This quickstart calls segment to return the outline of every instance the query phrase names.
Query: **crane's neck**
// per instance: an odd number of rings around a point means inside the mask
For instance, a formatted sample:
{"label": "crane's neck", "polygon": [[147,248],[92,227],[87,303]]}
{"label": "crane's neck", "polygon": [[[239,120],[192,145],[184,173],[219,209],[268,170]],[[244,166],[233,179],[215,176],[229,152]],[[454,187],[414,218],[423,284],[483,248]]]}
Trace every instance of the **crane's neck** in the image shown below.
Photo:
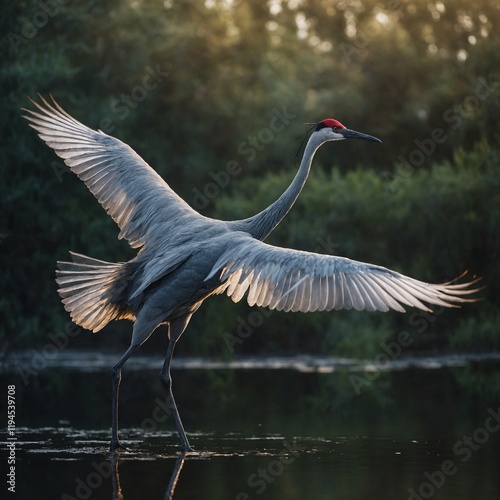
{"label": "crane's neck", "polygon": [[314,132],[309,139],[305,148],[303,157],[297,173],[291,184],[279,198],[267,208],[259,213],[247,219],[238,222],[239,229],[249,233],[257,239],[264,240],[282,220],[294,204],[302,190],[309,174],[313,158],[317,150],[326,140]]}

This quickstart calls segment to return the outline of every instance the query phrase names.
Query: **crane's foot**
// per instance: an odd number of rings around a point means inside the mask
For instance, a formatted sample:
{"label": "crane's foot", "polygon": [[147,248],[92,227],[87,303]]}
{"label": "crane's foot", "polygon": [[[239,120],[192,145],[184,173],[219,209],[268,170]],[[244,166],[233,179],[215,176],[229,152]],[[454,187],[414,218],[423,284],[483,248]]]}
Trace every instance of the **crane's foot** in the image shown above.
{"label": "crane's foot", "polygon": [[117,440],[111,440],[110,447],[110,452],[113,453],[116,451],[127,451],[127,448],[123,445]]}
{"label": "crane's foot", "polygon": [[195,451],[191,446],[186,435],[179,417],[176,406],[175,409],[174,417],[176,425],[180,439],[182,452],[186,453],[189,452],[193,452]]}

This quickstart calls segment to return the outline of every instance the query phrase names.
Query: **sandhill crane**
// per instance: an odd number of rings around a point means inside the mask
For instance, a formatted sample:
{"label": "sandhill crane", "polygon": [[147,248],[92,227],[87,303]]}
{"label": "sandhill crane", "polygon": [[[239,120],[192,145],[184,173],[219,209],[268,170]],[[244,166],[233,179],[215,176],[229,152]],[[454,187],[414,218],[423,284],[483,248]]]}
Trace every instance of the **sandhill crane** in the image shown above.
{"label": "sandhill crane", "polygon": [[344,258],[276,247],[262,242],[289,212],[307,180],[315,152],[326,142],[348,139],[382,142],[375,137],[350,130],[335,119],[325,119],[317,124],[309,138],[297,173],[290,185],[276,201],[258,214],[243,220],[225,221],[205,217],[189,206],[142,158],[123,142],[100,131],[92,130],[72,117],[54,101],[50,103],[40,96],[41,104],[31,100],[37,110],[25,110],[30,124],[47,144],[85,184],[120,228],[119,238],[125,238],[133,248],[140,249],[136,257],[125,263],[111,263],[71,252],[73,262],[58,262],[57,281],[62,302],[74,322],[96,333],[112,320],[126,318],[134,321],[131,345],[111,370],[113,391],[111,451],[121,446],[118,437],[118,401],[122,367],[135,350],[144,343],[159,325],[168,324],[168,346],[161,376],[183,450],[191,451],[173,396],[170,367],[175,345],[194,313],[209,296],[225,292],[237,303],[246,293],[248,304],[284,311],[324,311],[343,309],[404,312],[402,304],[428,310],[426,303],[448,307],[475,300],[466,296],[478,290],[470,287],[478,280],[461,283],[428,284],[383,267]]}

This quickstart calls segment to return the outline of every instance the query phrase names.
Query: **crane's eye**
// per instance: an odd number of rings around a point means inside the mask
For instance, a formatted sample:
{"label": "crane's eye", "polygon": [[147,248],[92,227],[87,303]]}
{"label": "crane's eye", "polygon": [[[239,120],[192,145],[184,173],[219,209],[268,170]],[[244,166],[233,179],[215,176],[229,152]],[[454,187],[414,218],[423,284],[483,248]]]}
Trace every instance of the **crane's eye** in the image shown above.
{"label": "crane's eye", "polygon": [[332,128],[332,129],[334,132],[338,132],[339,128],[340,127],[335,126],[333,127]]}

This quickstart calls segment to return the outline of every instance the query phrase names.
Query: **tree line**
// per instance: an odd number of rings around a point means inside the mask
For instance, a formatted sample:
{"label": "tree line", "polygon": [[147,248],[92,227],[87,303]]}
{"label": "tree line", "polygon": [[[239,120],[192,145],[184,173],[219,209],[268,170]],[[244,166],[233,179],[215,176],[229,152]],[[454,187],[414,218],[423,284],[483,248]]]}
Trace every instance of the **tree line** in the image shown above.
{"label": "tree line", "polygon": [[[203,214],[224,219],[249,217],[276,199],[292,179],[301,153],[295,156],[309,123],[332,116],[351,128],[382,138],[381,147],[360,147],[356,144],[327,145],[317,154],[310,179],[298,203],[268,241],[275,244],[345,256],[387,266],[423,280],[435,282],[451,279],[465,270],[483,277],[482,301],[457,311],[436,312],[434,316],[340,312],[304,315],[261,312],[219,296],[206,303],[193,319],[192,332],[184,341],[187,352],[225,356],[261,352],[322,352],[361,356],[380,352],[380,345],[406,330],[412,337],[411,350],[462,349],[484,350],[498,347],[499,218],[500,14],[495,0],[438,2],[400,0],[356,2],[319,0],[258,2],[113,0],[109,2],[38,1],[22,0],[5,5],[2,20],[2,112],[0,253],[2,260],[1,335],[7,348],[27,348],[45,344],[70,321],[59,300],[54,279],[55,261],[67,259],[69,249],[109,261],[126,261],[135,253],[116,238],[119,231],[84,186],[23,121],[21,108],[31,106],[26,96],[53,94],[62,107],[85,124],[121,138],[145,158],[184,199]],[[122,322],[108,326],[98,346],[128,346],[129,324]],[[89,334],[71,342],[71,347],[96,347]]]}

